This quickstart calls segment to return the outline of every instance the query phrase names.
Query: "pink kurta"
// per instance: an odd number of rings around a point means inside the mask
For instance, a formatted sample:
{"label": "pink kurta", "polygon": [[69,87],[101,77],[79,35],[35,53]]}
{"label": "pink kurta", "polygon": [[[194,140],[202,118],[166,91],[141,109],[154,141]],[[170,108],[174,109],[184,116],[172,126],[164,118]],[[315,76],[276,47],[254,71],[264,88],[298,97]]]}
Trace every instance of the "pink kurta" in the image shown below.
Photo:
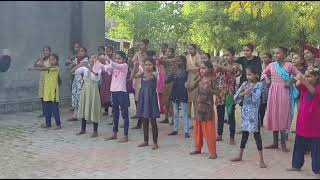
{"label": "pink kurta", "polygon": [[[271,85],[269,91],[267,110],[267,126],[268,130],[273,131],[280,131],[289,129],[291,122],[290,101],[289,88],[285,87],[286,81],[279,75],[275,69],[275,63],[270,63],[262,73],[262,79],[269,78],[271,81]],[[292,63],[286,63],[284,68],[287,72],[296,76],[299,72]]]}

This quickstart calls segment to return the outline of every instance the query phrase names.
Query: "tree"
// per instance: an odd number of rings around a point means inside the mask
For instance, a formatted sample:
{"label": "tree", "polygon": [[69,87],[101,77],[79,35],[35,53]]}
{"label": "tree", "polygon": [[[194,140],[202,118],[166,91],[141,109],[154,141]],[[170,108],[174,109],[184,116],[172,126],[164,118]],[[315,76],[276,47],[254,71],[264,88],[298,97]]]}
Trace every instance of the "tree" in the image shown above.
{"label": "tree", "polygon": [[188,22],[181,16],[181,10],[183,3],[179,1],[166,2],[156,1],[134,1],[120,2],[114,1],[116,2],[106,2],[106,15],[116,21],[118,24],[116,27],[111,29],[107,34],[111,37],[118,38],[131,39],[137,41],[143,38],[148,38],[152,42],[153,48],[159,48],[161,44],[165,42],[170,44],[175,47],[179,42],[183,42],[181,39],[185,37],[184,35],[188,30],[187,26]]}

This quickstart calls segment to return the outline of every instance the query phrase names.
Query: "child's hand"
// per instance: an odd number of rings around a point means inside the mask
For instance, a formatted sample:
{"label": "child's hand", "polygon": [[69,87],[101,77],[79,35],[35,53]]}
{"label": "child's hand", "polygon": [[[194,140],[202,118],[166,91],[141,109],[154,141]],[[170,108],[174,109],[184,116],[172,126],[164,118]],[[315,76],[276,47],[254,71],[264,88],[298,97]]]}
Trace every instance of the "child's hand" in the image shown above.
{"label": "child's hand", "polygon": [[271,80],[267,78],[265,80],[267,85],[269,86],[271,84]]}
{"label": "child's hand", "polygon": [[295,76],[295,80],[299,81],[303,81],[304,79],[303,75],[301,74],[297,74],[299,75]]}

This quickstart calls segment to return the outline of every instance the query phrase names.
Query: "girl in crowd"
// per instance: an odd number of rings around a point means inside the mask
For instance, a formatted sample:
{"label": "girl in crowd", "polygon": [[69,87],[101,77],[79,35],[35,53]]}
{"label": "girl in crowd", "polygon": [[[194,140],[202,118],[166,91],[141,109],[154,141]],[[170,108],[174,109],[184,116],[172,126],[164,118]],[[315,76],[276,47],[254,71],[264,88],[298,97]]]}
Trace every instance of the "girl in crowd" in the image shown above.
{"label": "girl in crowd", "polygon": [[260,131],[259,111],[259,107],[261,99],[261,83],[257,81],[259,81],[259,75],[257,70],[252,65],[246,68],[246,74],[248,80],[242,84],[240,88],[237,92],[235,96],[235,102],[243,101],[243,104],[241,116],[241,125],[242,137],[239,156],[231,160],[233,162],[242,161],[243,153],[249,137],[249,133],[253,133],[259,153],[260,161],[260,168],[266,168],[263,157],[262,149],[263,149],[262,145],[262,141]]}
{"label": "girl in crowd", "polygon": [[[167,48],[165,55],[160,58],[159,63],[163,65],[164,69],[165,77],[166,78],[176,71],[177,69],[176,64],[174,60],[175,56],[175,49],[173,48]],[[170,103],[170,98],[172,91],[172,83],[165,83],[164,86],[163,98],[162,101],[164,106],[165,116],[164,120],[160,121],[160,123],[169,123],[169,115],[170,116],[171,116],[173,109],[171,101]],[[173,124],[173,119],[170,123]]]}
{"label": "girl in crowd", "polygon": [[[72,47],[72,52],[71,56],[68,57],[65,63],[66,66],[69,71],[71,72],[72,68],[76,66],[77,65],[73,64],[74,59],[76,59],[78,54],[78,50],[80,46],[80,43],[76,42],[75,42]],[[74,74],[72,73],[70,73],[71,80],[71,84],[70,89],[72,92],[72,85],[74,78]],[[70,111],[74,111],[74,110],[73,106],[70,110]],[[72,119],[74,118],[70,119],[70,120],[74,120]]]}
{"label": "girl in crowd", "polygon": [[[267,108],[267,104],[269,89],[269,85],[267,85],[265,80],[262,80],[261,83],[261,102],[259,110],[259,121],[262,128],[264,123],[263,123],[265,115],[266,110]],[[263,69],[265,69],[271,62],[272,64],[272,54],[268,52],[266,53],[264,53],[262,57]]]}
{"label": "girl in crowd", "polygon": [[[79,111],[80,101],[81,91],[83,84],[83,75],[81,74],[76,74],[74,77],[74,79],[72,85],[72,105],[74,109],[73,116],[74,117],[68,120],[69,121],[77,121],[79,118]],[[89,61],[87,57],[87,52],[86,48],[82,47],[79,47],[78,50],[78,54],[77,58],[73,60],[73,66],[77,66],[78,65],[82,62],[87,62]]]}
{"label": "girl in crowd", "polygon": [[[156,58],[155,56],[156,65],[157,81],[157,87],[158,101],[159,105],[160,113],[165,113],[165,111],[163,103],[163,98],[165,82],[165,74],[164,67],[161,63],[160,65],[160,58],[158,55]],[[166,48],[165,50],[167,50]]]}
{"label": "girl in crowd", "polygon": [[98,56],[105,55],[105,47],[103,46],[99,46],[98,49]]}
{"label": "girl in crowd", "polygon": [[56,126],[55,130],[60,129],[61,129],[61,125],[59,107],[59,87],[61,83],[59,73],[59,59],[58,55],[54,54],[50,54],[52,55],[49,55],[49,64],[48,66],[42,65],[37,65],[32,68],[29,68],[29,70],[38,70],[44,72],[44,85],[43,90],[44,88],[43,95],[44,108],[45,124],[41,126],[43,127],[41,128],[50,128],[51,126],[51,120],[52,116],[54,117],[56,122]]}
{"label": "girl in crowd", "polygon": [[233,99],[234,93],[235,95],[236,79],[240,75],[241,71],[240,65],[234,62],[235,51],[234,48],[228,48],[224,53],[224,62],[220,65],[217,66],[219,74],[220,86],[220,90],[216,97],[216,101],[218,117],[218,136],[217,141],[222,141],[223,129],[224,124],[225,110],[227,109],[229,124],[230,136],[230,140],[229,145],[235,145],[235,139],[234,141],[235,133],[235,105]]}
{"label": "girl in crowd", "polygon": [[160,114],[159,110],[157,92],[156,93],[157,80],[156,75],[153,73],[155,69],[155,63],[153,58],[149,57],[145,60],[143,68],[143,72],[139,72],[139,62],[135,62],[135,67],[133,72],[130,78],[141,78],[141,88],[139,92],[138,106],[137,117],[143,120],[144,142],[137,147],[141,147],[148,146],[149,136],[149,121],[151,122],[153,137],[153,143],[152,150],[158,149],[158,129],[157,125],[156,118],[160,118]]}
{"label": "girl in crowd", "polygon": [[[101,75],[101,81],[100,96],[102,105],[105,109],[105,111],[104,115],[108,115],[109,113],[109,108],[112,107],[111,98],[111,94],[110,89],[112,76],[106,72],[103,71]],[[105,50],[105,54],[107,57],[109,59],[113,61],[114,61],[115,57],[114,56],[114,50],[112,46],[108,46]],[[106,63],[108,64],[109,62],[107,61]],[[112,123],[109,124],[112,125]]]}
{"label": "girl in crowd", "polygon": [[[196,74],[196,73],[200,66],[201,62],[201,57],[197,52],[197,48],[195,44],[190,44],[188,47],[188,55],[186,56],[187,60],[187,68],[186,66],[188,73],[188,84],[192,83],[194,81]],[[192,117],[191,114],[192,110],[191,107],[193,107],[193,110],[195,114],[197,111],[197,104],[196,102],[198,89],[196,88],[188,91],[189,110],[189,115],[190,119]]]}
{"label": "girl in crowd", "polygon": [[[140,68],[141,70],[144,63],[144,59],[145,60],[147,55],[146,54],[148,50],[149,40],[147,39],[142,39],[139,45],[139,51],[137,52],[136,53],[133,58],[133,63],[138,62],[140,63]],[[135,91],[135,103],[137,104],[138,99],[139,95],[139,91],[141,87],[141,79],[137,78],[139,79],[133,79],[133,83]],[[138,121],[138,122],[137,126],[132,129],[140,129],[141,127],[141,121]],[[132,119],[136,119],[137,117],[135,114],[132,118]]]}
{"label": "girl in crowd", "polygon": [[71,70],[76,74],[83,74],[84,81],[83,86],[81,93],[79,112],[79,116],[82,120],[81,131],[77,135],[86,134],[86,122],[89,121],[93,122],[94,131],[91,137],[98,137],[98,123],[100,122],[102,113],[101,112],[101,106],[100,95],[98,85],[98,83],[101,77],[101,70],[103,66],[98,60],[98,55],[94,54],[90,56],[90,63],[88,66],[87,62],[82,62]]}
{"label": "girl in crowd", "polygon": [[188,77],[188,73],[186,70],[186,60],[185,56],[179,56],[175,62],[176,62],[178,68],[177,71],[172,74],[168,76],[165,82],[168,83],[173,82],[171,97],[172,105],[173,105],[174,117],[174,130],[168,135],[178,135],[179,127],[179,106],[180,106],[183,112],[184,128],[185,138],[189,138],[190,137],[189,132],[190,121],[188,115],[188,93],[185,84],[187,81]]}
{"label": "girl in crowd", "polygon": [[300,171],[303,165],[305,160],[304,156],[305,154],[305,150],[311,147],[312,170],[319,178],[320,176],[320,122],[317,117],[320,115],[320,110],[319,106],[320,102],[320,72],[319,68],[310,66],[306,72],[305,77],[298,75],[296,79],[297,81],[297,86],[301,94],[300,99],[300,103],[297,122],[297,129],[294,147],[292,161],[292,168],[288,171]]}
{"label": "girl in crowd", "polygon": [[[299,73],[305,74],[306,71],[308,67],[305,61],[303,56],[297,53],[294,53],[292,58],[292,62],[296,68],[301,72]],[[290,126],[292,130],[290,131],[293,133],[295,132],[296,126],[296,118],[293,118],[291,124],[291,126]],[[299,108],[299,102],[300,96],[298,96],[295,100],[295,105],[297,105],[298,110]],[[293,80],[293,84],[295,82],[294,78]]]}
{"label": "girl in crowd", "polygon": [[126,54],[122,51],[117,51],[116,56],[114,63],[111,59],[105,59],[107,60],[109,64],[105,67],[105,71],[112,74],[112,79],[111,83],[110,90],[112,94],[112,99],[113,121],[113,135],[105,140],[112,140],[117,139],[118,127],[119,122],[120,108],[121,110],[122,117],[124,120],[124,136],[120,141],[119,139],[119,143],[123,143],[128,142],[128,134],[129,124],[128,109],[130,105],[130,101],[129,96],[126,85],[127,80],[128,66],[126,62],[127,62],[127,58]]}
{"label": "girl in crowd", "polygon": [[274,58],[275,56],[276,61],[268,65],[262,74],[262,80],[266,80],[266,84],[271,84],[270,87],[268,100],[267,111],[268,130],[273,131],[273,144],[265,148],[268,149],[278,149],[278,142],[279,130],[281,134],[281,144],[283,152],[289,152],[289,151],[286,145],[286,130],[288,130],[290,126],[291,121],[294,108],[294,100],[298,93],[294,86],[289,85],[289,82],[293,80],[291,75],[295,76],[301,73],[291,63],[285,62],[285,58],[287,55],[287,49],[280,47],[275,49]]}
{"label": "girl in crowd", "polygon": [[311,47],[308,47],[304,49],[304,58],[306,63],[308,67],[313,66],[315,65],[316,59],[316,49]]}
{"label": "girl in crowd", "polygon": [[236,62],[242,66],[242,74],[240,78],[240,84],[243,84],[243,82],[247,81],[246,76],[246,68],[249,66],[254,66],[258,71],[260,77],[262,70],[262,65],[261,60],[258,56],[254,56],[253,53],[254,49],[254,45],[250,44],[248,44],[244,46],[243,50],[244,56],[239,58]]}
{"label": "girl in crowd", "polygon": [[213,96],[218,90],[217,86],[217,82],[216,78],[212,75],[214,71],[213,66],[210,61],[204,61],[201,65],[200,73],[200,77],[196,78],[195,81],[188,82],[187,85],[188,89],[192,91],[194,89],[198,86],[197,95],[197,111],[195,112],[196,116],[194,123],[194,132],[195,150],[189,154],[191,155],[201,154],[203,143],[203,138],[207,139],[206,140],[210,155],[209,159],[217,159],[216,143],[215,120]]}
{"label": "girl in crowd", "polygon": [[[36,67],[48,67],[50,66],[49,62],[49,58],[51,54],[51,47],[49,46],[45,46],[43,49],[43,55],[38,59],[36,61],[33,66]],[[45,74],[47,74],[43,71],[40,72],[39,87],[38,94],[40,99],[42,103],[42,114],[37,117],[44,117],[44,112],[45,108],[43,100],[44,88],[44,84]]]}

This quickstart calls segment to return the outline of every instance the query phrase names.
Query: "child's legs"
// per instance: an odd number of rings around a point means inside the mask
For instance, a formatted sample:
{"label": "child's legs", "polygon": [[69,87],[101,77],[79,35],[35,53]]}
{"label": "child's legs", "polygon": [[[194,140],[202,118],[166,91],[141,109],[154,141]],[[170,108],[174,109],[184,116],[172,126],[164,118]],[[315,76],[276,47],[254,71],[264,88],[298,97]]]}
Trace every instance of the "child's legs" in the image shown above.
{"label": "child's legs", "polygon": [[201,121],[196,121],[198,120],[194,121],[194,135],[195,147],[195,151],[201,152],[203,144],[203,134],[202,130]]}
{"label": "child's legs", "polygon": [[258,151],[262,151],[263,147],[262,146],[262,140],[260,132],[254,132],[254,136],[256,143]]}
{"label": "child's legs", "polygon": [[41,99],[40,97],[40,99],[42,106],[42,115],[46,114],[45,113],[45,104],[42,97]]}
{"label": "child's legs", "polygon": [[[188,103],[180,103],[183,113],[184,127],[184,132],[189,134],[189,130],[190,122],[188,115]],[[178,109],[179,111],[179,108]]]}
{"label": "child's legs", "polygon": [[61,125],[60,117],[59,104],[58,102],[50,102],[51,110],[52,108],[52,113],[55,119],[56,125],[59,126]]}
{"label": "child's legs", "polygon": [[301,169],[304,163],[305,147],[305,138],[300,136],[296,135],[294,147],[292,161],[292,167],[297,169]]}
{"label": "child's legs", "polygon": [[114,112],[113,117],[113,132],[116,133],[118,132],[119,114],[120,113],[119,110],[120,112],[119,108],[120,104],[118,97],[119,96],[118,92],[112,92],[112,104],[113,114]]}
{"label": "child's legs", "polygon": [[240,147],[240,149],[245,149],[245,147],[247,143],[249,136],[249,132],[247,131],[242,131],[242,137]]}
{"label": "child's legs", "polygon": [[218,135],[221,136],[223,135],[224,122],[225,106],[226,105],[219,105],[215,108],[217,109],[218,121]]}
{"label": "child's legs", "polygon": [[158,141],[158,128],[156,119],[150,119],[152,128],[153,137],[153,141],[156,145]]}
{"label": "child's legs", "polygon": [[179,130],[179,104],[177,103],[172,102],[174,113],[174,131],[178,132]]}
{"label": "child's legs", "polygon": [[320,174],[320,138],[313,138],[311,141],[311,146],[312,146],[311,150],[312,164],[312,169],[315,174]]}
{"label": "child's legs", "polygon": [[235,127],[236,129],[235,125],[236,127],[235,116],[235,105],[233,105],[232,108],[231,114],[229,114],[229,124],[230,138],[234,138],[235,136]]}
{"label": "child's legs", "polygon": [[50,104],[50,102],[44,102],[45,112],[44,117],[45,115],[46,126],[51,126],[51,122],[52,112]]}
{"label": "child's legs", "polygon": [[210,155],[216,155],[216,137],[215,126],[215,122],[213,121],[206,121],[201,123],[202,129],[204,136],[206,139],[207,144]]}
{"label": "child's legs", "polygon": [[[120,92],[118,99],[120,105],[122,117],[124,121],[124,135],[127,136],[128,134],[129,125],[128,108],[130,104],[129,99],[128,93],[122,92]],[[118,119],[119,121],[119,118]]]}
{"label": "child's legs", "polygon": [[144,142],[147,142],[148,144],[149,138],[149,119],[148,118],[144,118],[142,119],[143,123],[143,127],[144,137]]}
{"label": "child's legs", "polygon": [[278,146],[279,138],[279,131],[273,131],[273,144]]}
{"label": "child's legs", "polygon": [[98,123],[95,123],[94,121],[93,125],[94,129],[94,132],[97,132],[98,130]]}
{"label": "child's legs", "polygon": [[259,122],[262,127],[263,125],[263,123],[265,115],[267,104],[268,103],[262,103],[261,105],[260,103],[259,112]]}
{"label": "child's legs", "polygon": [[287,135],[286,130],[282,130],[284,131],[280,131],[281,137],[281,145],[286,145],[286,139]]}

